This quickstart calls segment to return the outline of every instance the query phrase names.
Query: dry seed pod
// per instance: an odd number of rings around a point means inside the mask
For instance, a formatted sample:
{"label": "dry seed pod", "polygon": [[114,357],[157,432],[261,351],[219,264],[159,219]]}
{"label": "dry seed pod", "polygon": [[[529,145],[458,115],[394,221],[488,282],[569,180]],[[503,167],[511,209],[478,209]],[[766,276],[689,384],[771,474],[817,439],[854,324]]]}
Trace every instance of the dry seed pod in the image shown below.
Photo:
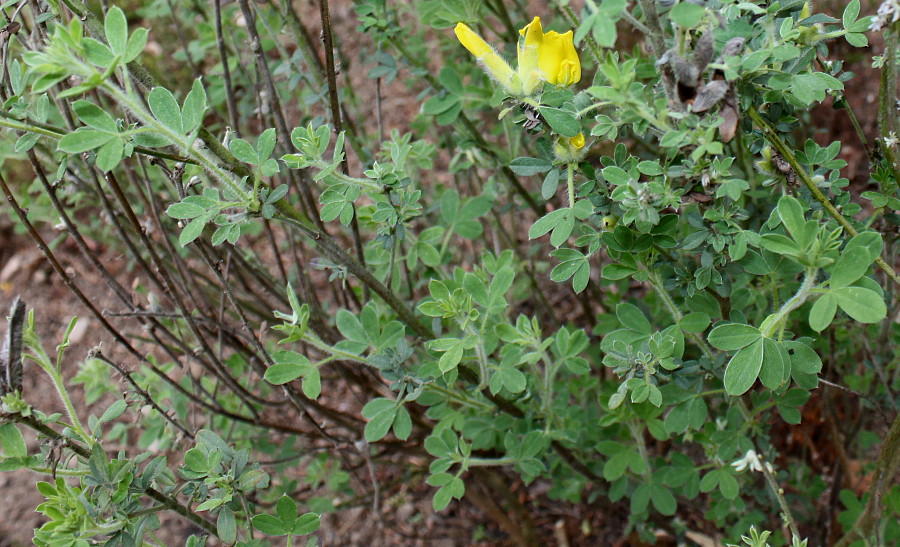
{"label": "dry seed pod", "polygon": [[695,113],[705,112],[717,104],[725,95],[728,91],[730,86],[725,80],[715,80],[704,85],[699,89],[692,105],[692,111]]}
{"label": "dry seed pod", "polygon": [[734,37],[727,41],[722,50],[720,57],[720,59],[724,59],[725,57],[734,56],[738,55],[742,50],[744,46],[746,39],[743,37]]}
{"label": "dry seed pod", "polygon": [[706,31],[699,39],[696,43],[693,50],[693,58],[694,64],[701,74],[705,70],[707,66],[712,59],[713,53],[713,39],[711,31]]}
{"label": "dry seed pod", "polygon": [[15,391],[21,391],[23,375],[22,360],[22,334],[25,318],[25,305],[17,295],[13,302],[8,320],[8,328],[3,347],[0,351],[0,365],[3,369],[3,376],[0,388],[0,392],[4,394]]}
{"label": "dry seed pod", "polygon": [[726,102],[720,110],[719,115],[723,120],[719,127],[720,135],[723,143],[728,143],[735,137],[739,119],[737,111],[734,105],[726,97]]}
{"label": "dry seed pod", "polygon": [[696,66],[682,58],[675,50],[671,49],[663,54],[655,63],[657,67],[664,65],[670,66],[674,74],[676,82],[691,87],[696,87],[697,85],[700,73]]}

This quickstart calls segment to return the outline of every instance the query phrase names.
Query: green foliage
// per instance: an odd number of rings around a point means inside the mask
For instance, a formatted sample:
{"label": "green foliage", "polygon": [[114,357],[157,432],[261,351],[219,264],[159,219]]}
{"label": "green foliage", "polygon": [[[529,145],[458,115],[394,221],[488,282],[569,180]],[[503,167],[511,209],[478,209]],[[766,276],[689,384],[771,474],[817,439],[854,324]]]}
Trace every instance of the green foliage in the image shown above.
{"label": "green foliage", "polygon": [[[304,537],[330,522],[319,514],[430,494],[433,512],[464,504],[475,480],[490,507],[496,490],[516,490],[501,502],[517,515],[546,505],[612,507],[645,542],[660,528],[683,537],[696,525],[752,546],[783,545],[781,535],[757,530],[791,528],[793,546],[830,542],[818,520],[835,516],[847,541],[889,544],[900,536],[893,520],[900,498],[888,477],[862,499],[842,491],[843,514],[828,515],[820,469],[858,461],[876,477],[895,448],[896,340],[898,184],[895,98],[897,23],[865,16],[858,0],[832,14],[815,12],[808,2],[586,2],[578,14],[567,1],[544,5],[544,29],[573,30],[581,80],[552,86],[552,33],[535,46],[517,31],[534,16],[513,2],[353,2],[361,40],[321,23],[334,51],[321,57],[310,23],[287,2],[232,4],[143,2],[133,14],[113,6],[103,14],[52,1],[46,14],[1,5],[33,29],[31,40],[7,40],[0,116],[3,188],[19,233],[58,225],[66,231],[41,248],[50,256],[77,251],[118,304],[94,313],[129,363],[120,365],[94,349],[70,380],[62,375],[74,319],[52,357],[43,349],[32,313],[21,326],[25,352],[10,337],[0,358],[0,471],[27,470],[50,478],[37,483],[45,522],[34,534],[35,545],[159,544],[160,512],[170,511],[227,545],[269,545],[257,536]],[[531,47],[538,47],[540,81],[529,96],[510,97],[481,70],[493,73],[513,54],[526,65]],[[860,123],[850,106],[851,63],[870,63],[881,75],[874,123]],[[48,415],[9,370],[17,352],[26,356],[51,382],[64,412]],[[471,57],[447,29],[462,21],[485,36],[497,52]],[[493,523],[512,538],[551,536],[531,517]],[[817,120],[829,105],[854,134],[822,135]],[[881,31],[885,55],[868,60],[869,28]],[[820,442],[835,430],[847,441],[836,460]],[[812,439],[815,457],[785,439]],[[58,271],[76,292],[85,284],[62,268]],[[25,428],[43,437],[38,450],[25,442]],[[83,392],[88,411],[79,413],[71,395]],[[877,147],[862,129],[878,125]]]}

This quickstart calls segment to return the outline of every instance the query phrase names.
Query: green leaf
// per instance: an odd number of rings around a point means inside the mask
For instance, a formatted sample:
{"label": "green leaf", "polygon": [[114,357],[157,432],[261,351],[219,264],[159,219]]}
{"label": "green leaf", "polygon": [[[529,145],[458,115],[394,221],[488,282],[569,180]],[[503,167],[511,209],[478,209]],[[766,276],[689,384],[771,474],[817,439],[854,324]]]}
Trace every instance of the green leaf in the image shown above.
{"label": "green leaf", "polygon": [[111,133],[118,133],[118,128],[114,118],[102,109],[94,104],[84,100],[77,100],[71,105],[75,114],[81,122],[95,129]]}
{"label": "green leaf", "polygon": [[567,241],[575,227],[575,218],[569,209],[564,209],[559,222],[557,222],[552,231],[550,237],[551,246],[558,247]]}
{"label": "green leaf", "polygon": [[860,32],[850,32],[844,36],[845,40],[850,44],[855,47],[864,47],[868,46],[868,40],[866,35]]}
{"label": "green leaf", "polygon": [[124,148],[122,140],[118,138],[114,138],[106,143],[97,150],[97,154],[95,162],[96,167],[105,173],[111,171],[121,161]]}
{"label": "green leaf", "polygon": [[399,406],[393,422],[393,430],[396,437],[401,440],[407,440],[411,434],[412,426],[411,417],[407,409],[403,406]]}
{"label": "green leaf", "polygon": [[740,349],[758,340],[761,336],[759,329],[745,324],[731,323],[716,326],[710,333],[708,337],[709,343],[717,349],[725,351],[731,351]]}
{"label": "green leaf", "polygon": [[794,241],[784,236],[777,234],[766,234],[761,236],[759,241],[761,247],[774,253],[789,256],[797,256],[801,254],[801,250]]}
{"label": "green leaf", "polygon": [[92,129],[79,128],[79,129],[62,137],[58,143],[58,149],[63,152],[73,154],[80,153],[97,148],[117,137],[107,132],[99,131]]}
{"label": "green leaf", "polygon": [[193,203],[179,202],[171,205],[167,208],[166,213],[169,217],[177,219],[193,219],[206,213],[206,209]]}
{"label": "green leaf", "polygon": [[669,13],[669,18],[678,25],[684,28],[692,28],[699,23],[705,12],[703,6],[685,2],[681,2],[672,7]]}
{"label": "green leaf", "polygon": [[521,393],[527,386],[527,380],[525,375],[517,369],[510,367],[502,367],[497,373],[504,387],[512,393]]}
{"label": "green leaf", "polygon": [[830,278],[830,287],[833,289],[838,289],[849,286],[865,274],[868,270],[871,263],[869,250],[860,246],[856,246],[842,253],[836,262]]}
{"label": "green leaf", "polygon": [[663,175],[664,171],[657,161],[642,161],[637,166],[639,171],[644,174],[650,176],[658,176]]}
{"label": "green leaf", "polygon": [[510,169],[516,174],[520,176],[530,176],[549,171],[552,167],[552,164],[548,161],[540,158],[524,157],[520,157],[510,161]]}
{"label": "green leaf", "polygon": [[123,399],[118,399],[106,409],[99,419],[99,423],[105,423],[117,419],[127,408],[127,402]]}
{"label": "green leaf", "polygon": [[710,318],[706,313],[700,312],[693,312],[684,316],[678,323],[681,329],[688,333],[701,333],[710,325]]}
{"label": "green leaf", "polygon": [[286,535],[289,531],[284,525],[281,520],[271,515],[263,514],[253,516],[251,520],[252,525],[257,531],[270,536],[281,536]]}
{"label": "green leaf", "polygon": [[251,145],[246,141],[242,139],[233,139],[230,144],[230,150],[237,160],[252,165],[257,165],[259,161],[257,153]]}
{"label": "green leaf", "polygon": [[186,97],[184,102],[182,114],[183,133],[191,133],[202,123],[207,105],[207,100],[206,93],[201,81],[198,77],[193,83],[191,90]]}
{"label": "green leaf", "polygon": [[605,265],[601,270],[601,276],[606,279],[615,280],[623,279],[639,271],[633,267],[615,263]]}
{"label": "green leaf", "polygon": [[635,306],[629,303],[620,303],[616,308],[616,315],[620,322],[627,328],[640,333],[649,334],[651,331],[651,326],[649,322],[642,312]]}
{"label": "green leaf", "polygon": [[345,309],[342,309],[337,312],[336,319],[336,326],[343,336],[352,341],[362,343],[368,345],[368,339],[364,328],[358,317]]}
{"label": "green leaf", "polygon": [[431,475],[426,479],[426,483],[431,486],[438,487],[443,486],[449,483],[454,479],[453,475],[446,473],[440,472],[442,473],[435,473]]}
{"label": "green leaf", "polygon": [[850,27],[856,20],[859,14],[860,10],[860,4],[859,0],[852,0],[846,7],[843,12],[842,17],[842,26],[846,29]]}
{"label": "green leaf", "polygon": [[193,471],[200,472],[204,472],[208,471],[209,465],[207,458],[199,448],[192,448],[185,453],[183,458],[185,467]]}
{"label": "green leaf", "polygon": [[794,76],[789,87],[790,93],[806,105],[816,101],[823,101],[827,90],[839,90],[844,88],[843,83],[832,76],[819,72],[798,74]]}
{"label": "green leaf", "polygon": [[177,102],[172,94],[168,89],[161,87],[155,87],[148,93],[147,100],[151,111],[156,119],[164,126],[176,134],[181,135],[185,133],[183,129],[182,114]]}
{"label": "green leaf", "polygon": [[869,231],[859,233],[848,242],[843,252],[846,253],[857,248],[862,248],[866,250],[868,254],[867,261],[870,265],[881,254],[883,246],[883,240],[878,232]]}
{"label": "green leaf", "polygon": [[475,273],[467,273],[463,279],[463,286],[467,294],[469,294],[478,305],[485,306],[489,305],[487,288],[482,280]]}
{"label": "green leaf", "polygon": [[289,495],[284,494],[276,501],[276,514],[281,521],[285,525],[285,529],[289,529],[291,524],[297,517],[297,510],[296,503]]}
{"label": "green leaf", "polygon": [[762,367],[759,372],[759,379],[764,386],[772,390],[778,389],[784,382],[786,378],[785,371],[785,366],[789,366],[789,363],[785,363],[783,358],[785,354],[774,340],[767,338],[763,338],[764,351]]}
{"label": "green leaf", "polygon": [[233,510],[226,505],[223,505],[218,513],[216,526],[218,536],[225,544],[230,545],[235,542],[237,529],[236,522]]}
{"label": "green leaf", "polygon": [[433,497],[432,504],[434,511],[440,511],[447,507],[453,498],[451,488],[447,485],[443,486],[436,491]]}
{"label": "green leaf", "polygon": [[460,362],[463,356],[464,350],[462,343],[459,340],[458,343],[454,344],[450,349],[443,353],[438,363],[439,370],[443,373],[446,373],[455,368]]}
{"label": "green leaf", "polygon": [[275,385],[281,385],[294,380],[302,375],[307,369],[297,364],[291,363],[284,363],[280,364],[275,364],[266,369],[264,376],[265,380]]}
{"label": "green leaf", "polygon": [[541,115],[553,131],[565,137],[576,137],[581,131],[581,123],[571,112],[558,108],[542,107],[539,109]]}
{"label": "green leaf", "polygon": [[492,304],[505,295],[509,290],[515,278],[516,273],[514,268],[507,266],[502,268],[496,273],[491,281],[489,289],[489,298]]}
{"label": "green leaf", "polygon": [[555,282],[563,282],[571,277],[574,290],[579,293],[585,288],[590,275],[590,265],[588,261],[588,257],[573,249],[567,249],[563,248],[551,252],[551,255],[560,260],[559,264],[553,268],[550,275],[550,279]]}
{"label": "green leaf", "polygon": [[837,301],[831,293],[826,293],[819,297],[813,304],[810,310],[808,322],[811,328],[817,332],[820,332],[830,325],[834,318],[837,307]]}
{"label": "green leaf", "polygon": [[611,184],[617,186],[628,184],[631,180],[631,176],[621,168],[616,166],[611,166],[603,168],[602,173],[604,179]]}
{"label": "green leaf", "polygon": [[371,417],[364,430],[364,437],[367,442],[376,442],[385,437],[393,424],[397,414],[397,407],[392,404],[391,407]]}
{"label": "green leaf", "polygon": [[126,53],[126,49],[128,34],[127,20],[122,10],[118,6],[113,6],[107,12],[104,24],[106,39],[114,55],[121,56]]}
{"label": "green leaf", "polygon": [[27,456],[27,448],[22,434],[14,423],[8,422],[0,426],[0,446],[5,457],[12,458],[23,458]]}
{"label": "green leaf", "polygon": [[36,133],[25,133],[20,137],[16,140],[15,147],[16,152],[24,153],[31,149],[37,143],[41,136]]}
{"label": "green leaf", "polygon": [[257,152],[260,163],[264,163],[271,155],[275,148],[276,142],[276,134],[275,129],[271,128],[263,132],[259,137],[257,141]]}
{"label": "green leaf", "polygon": [[541,194],[543,199],[548,200],[552,198],[555,194],[559,184],[560,174],[558,169],[552,169],[547,174],[541,186]]}
{"label": "green leaf", "polygon": [[668,489],[661,485],[653,484],[650,488],[650,498],[654,508],[662,514],[668,516],[674,515],[677,508],[677,503],[674,497]]}
{"label": "green leaf", "polygon": [[562,221],[566,211],[565,209],[557,209],[538,219],[530,228],[528,234],[529,239],[535,239],[544,235],[548,232],[553,229]]}
{"label": "green leaf", "polygon": [[202,217],[198,217],[190,221],[183,229],[179,237],[179,244],[183,247],[191,243],[201,235],[208,219],[204,216]]}
{"label": "green leaf", "polygon": [[822,369],[822,363],[821,359],[814,349],[801,342],[793,341],[782,342],[786,348],[790,358],[792,372],[797,371],[807,374],[818,374]]}
{"label": "green leaf", "polygon": [[720,471],[718,484],[721,494],[727,499],[731,500],[736,499],[739,493],[739,486],[737,481],[732,474],[725,470]]}
{"label": "green leaf", "polygon": [[873,291],[862,287],[845,287],[838,289],[832,290],[830,294],[834,296],[837,305],[853,319],[862,323],[876,323],[884,319],[887,313],[887,309],[884,300],[880,295]]}
{"label": "green leaf", "polygon": [[458,73],[452,68],[448,66],[444,66],[441,70],[438,77],[439,80],[448,91],[456,95],[463,95],[464,89],[462,82]]}
{"label": "green leaf", "polygon": [[298,517],[294,522],[291,532],[292,535],[307,535],[317,531],[320,525],[320,516],[314,513],[308,512]]}
{"label": "green leaf", "polygon": [[777,211],[783,225],[795,241],[801,241],[803,229],[805,225],[804,210],[799,201],[795,198],[786,194],[779,201],[777,205]]}
{"label": "green leaf", "polygon": [[634,451],[625,449],[619,452],[614,455],[604,464],[603,471],[604,478],[609,481],[613,481],[624,475],[629,463],[635,456]]}
{"label": "green leaf", "polygon": [[392,400],[385,398],[377,398],[369,401],[363,408],[361,412],[362,416],[367,418],[371,418],[380,413],[385,412],[396,406],[396,403]]}
{"label": "green leaf", "polygon": [[651,486],[646,483],[639,485],[632,494],[630,505],[630,509],[632,514],[642,513],[646,510],[649,503]]}
{"label": "green leaf", "polygon": [[301,388],[304,394],[311,399],[316,399],[321,393],[321,376],[318,369],[314,366],[311,366],[303,376],[303,379],[301,384]]}
{"label": "green leaf", "polygon": [[739,350],[732,358],[727,365],[724,378],[724,384],[727,393],[734,396],[741,395],[750,389],[757,378],[762,366],[764,350],[763,339],[758,337],[755,341]]}
{"label": "green leaf", "polygon": [[128,63],[137,58],[143,50],[147,42],[148,36],[148,30],[145,28],[137,28],[131,35],[128,41],[123,59],[123,62]]}

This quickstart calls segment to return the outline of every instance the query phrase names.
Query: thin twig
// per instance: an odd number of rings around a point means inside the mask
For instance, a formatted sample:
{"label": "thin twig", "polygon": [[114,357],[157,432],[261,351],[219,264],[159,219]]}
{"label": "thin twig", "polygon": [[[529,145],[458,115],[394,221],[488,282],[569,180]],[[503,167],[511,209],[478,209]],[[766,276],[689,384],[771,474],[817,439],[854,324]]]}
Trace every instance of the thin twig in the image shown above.
{"label": "thin twig", "polygon": [[[788,163],[794,172],[807,188],[815,200],[819,202],[832,218],[838,222],[850,236],[855,236],[859,233],[852,225],[831,203],[828,199],[815,184],[809,175],[803,168],[790,149],[780,138],[774,128],[760,116],[753,106],[744,111],[761,130],[765,138]],[[896,283],[900,285],[900,276],[880,256],[875,259],[875,263]]]}

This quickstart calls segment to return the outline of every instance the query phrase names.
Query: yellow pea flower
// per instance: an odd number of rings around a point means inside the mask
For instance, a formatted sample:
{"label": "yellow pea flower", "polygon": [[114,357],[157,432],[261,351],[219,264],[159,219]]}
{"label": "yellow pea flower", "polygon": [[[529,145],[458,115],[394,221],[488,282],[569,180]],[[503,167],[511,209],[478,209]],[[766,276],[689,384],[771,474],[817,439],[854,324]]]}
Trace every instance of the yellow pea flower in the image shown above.
{"label": "yellow pea flower", "polygon": [[580,133],[574,137],[569,138],[565,137],[558,137],[554,145],[554,152],[558,161],[562,163],[576,163],[584,158],[587,152],[584,148],[585,144],[585,138],[583,133]]}
{"label": "yellow pea flower", "polygon": [[522,85],[518,76],[501,56],[496,53],[492,47],[466,25],[460,22],[454,29],[457,37],[460,42],[483,66],[486,72],[496,80],[510,95],[517,96],[522,95]]}
{"label": "yellow pea flower", "polygon": [[520,31],[521,36],[517,48],[518,65],[515,72],[509,65],[495,50],[465,24],[459,22],[454,30],[458,39],[478,60],[489,74],[512,96],[523,97],[531,95],[543,81],[556,85],[567,86],[578,82],[581,77],[581,69],[578,55],[574,47],[572,30],[562,34],[553,31],[543,32],[539,16],[535,18]]}
{"label": "yellow pea flower", "polygon": [[584,147],[585,143],[585,138],[583,133],[579,133],[577,136],[569,138],[569,144],[574,148],[579,150]]}
{"label": "yellow pea flower", "polygon": [[[556,85],[566,86],[579,82],[581,77],[580,61],[574,47],[572,30],[562,34],[553,31],[543,32],[539,16],[535,18],[519,32],[522,36],[519,41],[519,75],[524,85],[526,94],[530,94],[537,85],[536,80],[541,80]],[[530,90],[528,85],[535,82]]]}

